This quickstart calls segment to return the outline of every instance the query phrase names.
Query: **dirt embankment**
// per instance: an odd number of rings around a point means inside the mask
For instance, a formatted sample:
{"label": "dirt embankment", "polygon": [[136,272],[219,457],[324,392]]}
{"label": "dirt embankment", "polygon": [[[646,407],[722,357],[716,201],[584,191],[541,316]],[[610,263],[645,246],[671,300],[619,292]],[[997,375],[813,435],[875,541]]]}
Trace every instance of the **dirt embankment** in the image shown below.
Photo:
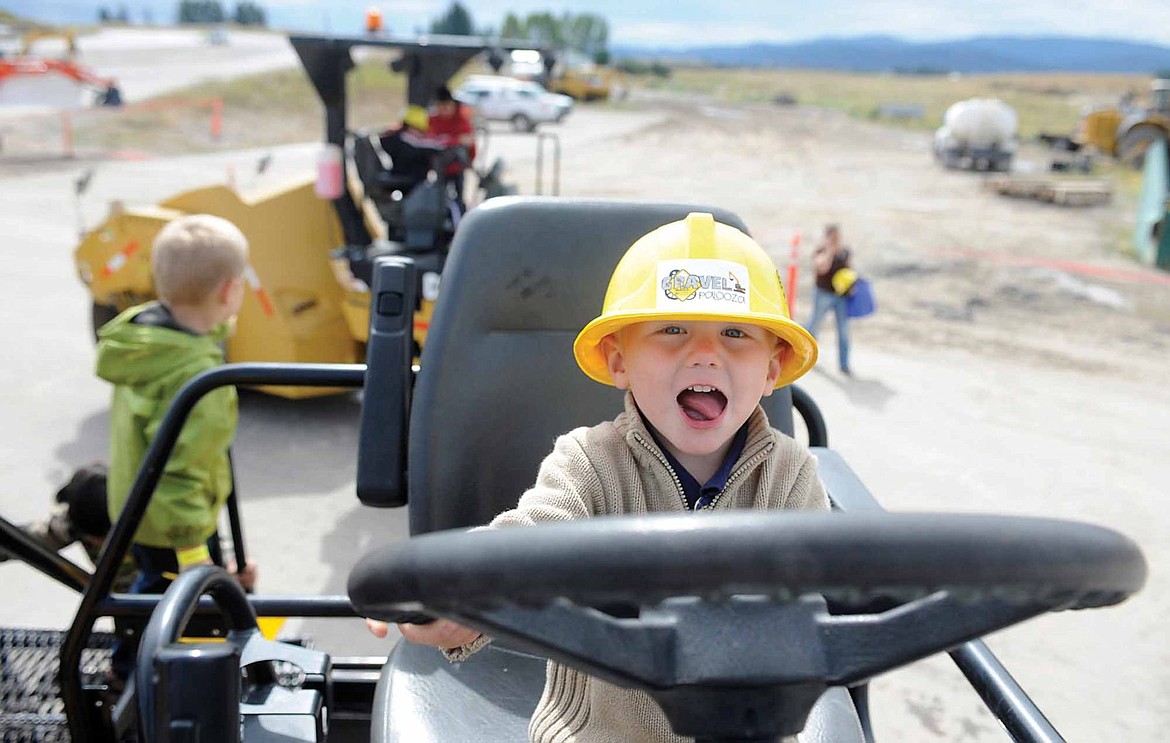
{"label": "dirt embankment", "polygon": [[[1170,277],[1140,265],[1120,250],[1127,243],[1134,206],[1121,197],[1102,207],[1068,207],[1004,198],[982,188],[980,173],[946,171],[931,160],[929,135],[854,120],[837,111],[803,108],[718,108],[699,101],[653,101],[670,114],[660,123],[606,144],[601,151],[568,153],[565,164],[565,192],[575,195],[667,199],[716,204],[737,211],[783,267],[788,264],[790,236],[798,229],[802,235],[797,317],[806,320],[811,288],[809,253],[824,223],[839,222],[861,272],[874,280],[881,311],[855,326],[859,344],[957,347],[1041,364],[1142,377],[1157,371],[1170,346]],[[1049,160],[1046,152],[1025,147],[1017,161],[1021,168],[1043,168]]]}
{"label": "dirt embankment", "polygon": [[[1121,250],[1128,244],[1135,205],[1124,195],[1101,207],[1066,207],[1009,199],[982,189],[980,174],[942,170],[930,157],[930,135],[854,119],[839,111],[809,107],[721,106],[698,97],[636,90],[630,101],[610,108],[583,108],[563,125],[566,146],[562,178],[563,195],[672,200],[716,205],[737,211],[784,268],[794,232],[802,233],[797,319],[807,320],[811,291],[809,254],[825,222],[838,222],[861,272],[875,282],[880,312],[854,326],[858,343],[892,347],[955,347],[1037,363],[1142,378],[1158,372],[1170,346],[1170,290],[1165,275],[1139,265]],[[222,144],[208,140],[206,112],[161,108],[139,123],[151,138],[147,156],[189,149],[204,150],[310,140],[320,137],[320,111],[316,105],[291,113],[258,105],[227,116]],[[58,136],[33,119],[5,123],[6,150],[0,172],[17,175],[76,163],[60,156]],[[142,135],[124,124],[106,131],[109,115],[92,114],[93,131],[77,133],[79,159],[120,147],[136,152]],[[626,134],[583,137],[579,125],[607,129],[604,118],[627,116],[626,107],[661,114],[656,123]],[[355,96],[354,125],[391,116],[381,96]],[[1016,167],[1042,169],[1050,157],[1039,148],[1023,148]],[[16,145],[26,140],[30,150],[27,158]]]}

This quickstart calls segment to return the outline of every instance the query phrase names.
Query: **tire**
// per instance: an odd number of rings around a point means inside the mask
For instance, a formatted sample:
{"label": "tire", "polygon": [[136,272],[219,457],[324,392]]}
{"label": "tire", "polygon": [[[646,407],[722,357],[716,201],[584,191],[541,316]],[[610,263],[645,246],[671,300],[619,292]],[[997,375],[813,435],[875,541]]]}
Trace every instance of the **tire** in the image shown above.
{"label": "tire", "polygon": [[1135,169],[1141,169],[1144,165],[1145,153],[1155,141],[1168,138],[1166,130],[1154,124],[1138,124],[1128,130],[1119,141],[1117,151],[1119,161]]}
{"label": "tire", "polygon": [[98,332],[101,327],[116,317],[119,313],[118,308],[114,305],[103,304],[95,301],[91,307],[91,329],[95,343],[98,339]]}
{"label": "tire", "polygon": [[535,122],[525,114],[521,113],[515,113],[510,120],[514,131],[521,132],[531,132],[535,130],[536,126]]}

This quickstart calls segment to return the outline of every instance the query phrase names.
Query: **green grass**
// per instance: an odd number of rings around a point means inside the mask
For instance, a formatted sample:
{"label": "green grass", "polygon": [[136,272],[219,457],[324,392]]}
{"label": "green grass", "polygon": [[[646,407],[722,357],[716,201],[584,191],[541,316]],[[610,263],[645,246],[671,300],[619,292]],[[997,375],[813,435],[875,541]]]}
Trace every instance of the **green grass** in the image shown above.
{"label": "green grass", "polygon": [[[207,81],[156,98],[141,105],[130,105],[119,111],[98,111],[86,124],[79,124],[78,144],[97,148],[134,149],[157,153],[194,152],[225,148],[262,146],[324,139],[324,108],[304,71],[299,67],[226,80]],[[347,79],[349,128],[385,127],[400,119],[405,106],[405,78],[388,70],[382,62],[365,62],[354,69]],[[211,141],[209,124],[211,112],[208,102],[216,98],[223,102],[223,132],[220,142]]]}
{"label": "green grass", "polygon": [[[1141,95],[1148,89],[1148,78],[1135,75],[1026,74],[926,76],[799,70],[716,68],[678,68],[668,79],[629,75],[630,85],[688,94],[703,94],[725,103],[769,104],[781,92],[795,97],[800,104],[840,109],[858,118],[874,119],[881,104],[918,105],[923,111],[922,119],[890,121],[891,125],[929,131],[937,127],[948,105],[969,97],[998,97],[1014,107],[1020,118],[1020,137],[1027,139],[1039,133],[1073,133],[1086,105],[1110,105],[1127,89]],[[198,121],[188,125],[180,114],[130,108],[118,117],[105,117],[98,132],[87,133],[85,140],[166,153],[183,148],[184,137],[150,130],[161,127],[190,128],[189,151],[227,146],[242,147],[305,141],[323,138],[323,108],[303,69],[296,68],[230,80],[201,83],[159,99],[175,103],[175,112],[183,110],[181,103],[218,97],[224,103],[224,137],[218,145],[197,133],[206,127],[206,112],[189,115]],[[352,129],[386,127],[399,120],[405,107],[405,77],[388,69],[386,56],[372,56],[348,74],[349,125]],[[451,80],[453,88],[467,74],[474,72],[471,65]],[[625,107],[632,104],[617,102],[610,105]]]}
{"label": "green grass", "polygon": [[923,119],[890,123],[923,130],[937,128],[947,108],[953,103],[971,97],[998,97],[1015,108],[1020,118],[1020,137],[1029,138],[1041,132],[1072,133],[1087,104],[1113,105],[1127,89],[1141,95],[1148,87],[1148,78],[1136,75],[1020,74],[937,76],[853,73],[825,71],[721,68],[679,68],[667,79],[642,78],[646,87],[678,92],[703,94],[728,103],[770,103],[777,94],[793,95],[800,104],[839,109],[859,118],[874,118],[881,104],[906,104],[922,106]]}

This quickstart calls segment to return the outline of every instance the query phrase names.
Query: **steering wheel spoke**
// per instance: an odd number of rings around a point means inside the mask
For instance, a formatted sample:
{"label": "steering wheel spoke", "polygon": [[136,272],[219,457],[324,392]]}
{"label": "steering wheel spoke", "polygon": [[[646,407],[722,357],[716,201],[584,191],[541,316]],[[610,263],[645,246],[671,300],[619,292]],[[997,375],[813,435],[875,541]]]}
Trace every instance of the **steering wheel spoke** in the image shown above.
{"label": "steering wheel spoke", "polygon": [[910,663],[1046,612],[1044,604],[988,598],[980,601],[960,601],[943,590],[877,614],[824,616],[819,623],[821,641],[830,660],[825,680],[832,685],[853,685],[902,665]]}

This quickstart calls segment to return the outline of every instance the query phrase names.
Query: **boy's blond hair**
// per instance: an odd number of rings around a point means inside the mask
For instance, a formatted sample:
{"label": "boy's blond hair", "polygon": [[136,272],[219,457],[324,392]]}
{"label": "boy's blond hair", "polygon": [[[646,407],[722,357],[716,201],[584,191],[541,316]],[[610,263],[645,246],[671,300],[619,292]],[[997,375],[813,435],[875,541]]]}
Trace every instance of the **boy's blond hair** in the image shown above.
{"label": "boy's blond hair", "polygon": [[235,225],[224,219],[206,214],[187,215],[170,222],[159,233],[153,242],[152,265],[154,288],[160,300],[167,304],[194,305],[202,304],[225,282],[242,276],[247,267],[248,249],[247,239]]}

